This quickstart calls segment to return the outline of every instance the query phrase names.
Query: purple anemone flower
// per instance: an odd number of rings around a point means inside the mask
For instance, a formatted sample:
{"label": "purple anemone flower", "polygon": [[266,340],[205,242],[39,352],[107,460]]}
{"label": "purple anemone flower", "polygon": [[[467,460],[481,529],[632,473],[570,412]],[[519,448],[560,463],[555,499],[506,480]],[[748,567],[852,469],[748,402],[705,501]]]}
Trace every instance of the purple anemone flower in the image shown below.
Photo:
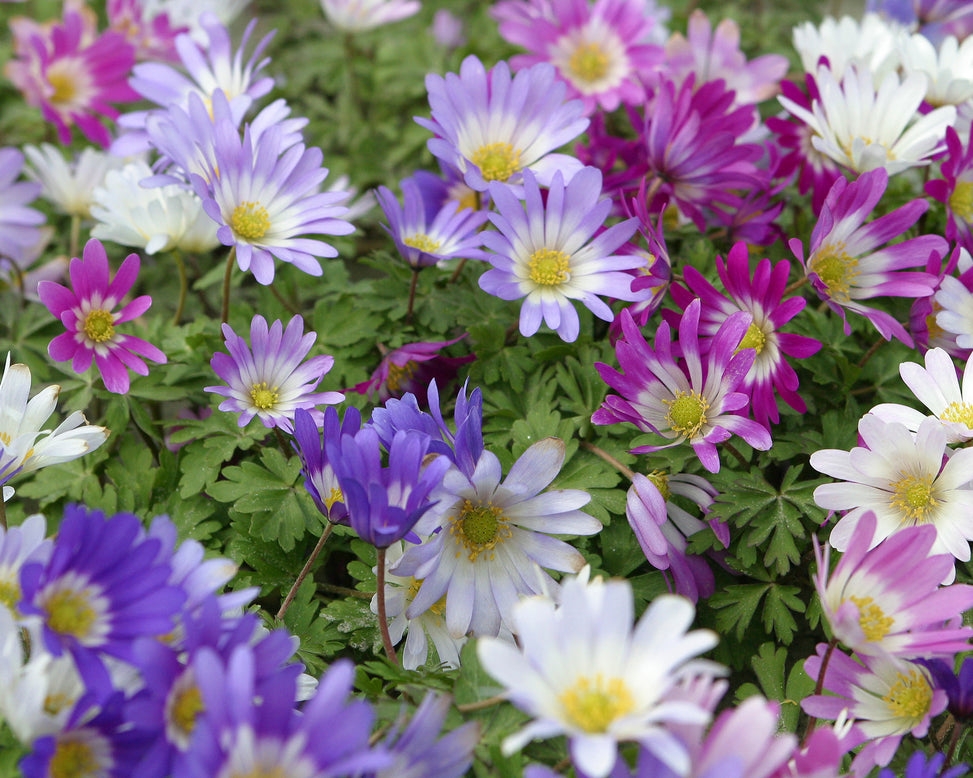
{"label": "purple anemone flower", "polygon": [[42,186],[39,182],[17,181],[24,166],[24,155],[17,149],[10,147],[0,148],[0,256],[9,257],[22,270],[26,269],[31,251],[41,240],[42,234],[40,227],[45,221],[44,214],[28,205],[40,195]]}
{"label": "purple anemone flower", "polygon": [[215,352],[210,367],[228,386],[210,386],[203,389],[227,398],[219,406],[219,410],[240,413],[238,424],[243,427],[257,416],[266,428],[278,427],[287,432],[291,432],[294,413],[297,408],[308,409],[316,422],[322,422],[323,416],[316,405],[341,403],[345,395],[336,391],[313,392],[334,363],[334,357],[327,355],[320,355],[303,362],[316,340],[316,332],[303,333],[303,317],[294,316],[285,328],[280,320],[275,320],[269,328],[263,316],[257,314],[251,321],[250,337],[251,347],[227,323],[222,325],[226,348],[230,353]]}
{"label": "purple anemone flower", "polygon": [[472,764],[473,750],[479,740],[480,730],[479,723],[471,722],[438,739],[451,704],[450,697],[428,692],[405,728],[395,726],[384,744],[394,760],[391,765],[375,774],[373,778],[424,778],[429,775],[438,778],[460,778]]}
{"label": "purple anemone flower", "polygon": [[[968,775],[966,763],[955,765],[944,771],[945,755],[941,753],[937,753],[928,757],[921,751],[913,754],[906,765],[902,778],[958,778]],[[896,774],[890,769],[884,769],[878,773],[878,778],[897,778]]]}
{"label": "purple anemone flower", "polygon": [[948,127],[945,134],[947,153],[940,170],[944,178],[928,181],[925,186],[926,193],[936,200],[945,204],[948,219],[945,237],[951,241],[957,241],[968,250],[973,250],[973,142],[967,141],[965,147],[954,127]]}
{"label": "purple anemone flower", "polygon": [[338,441],[344,435],[354,436],[361,428],[361,413],[354,407],[347,407],[343,420],[339,420],[337,409],[330,407],[324,411],[323,424],[319,427],[311,413],[303,408],[296,409],[294,419],[294,436],[298,453],[303,463],[302,472],[305,478],[304,484],[316,506],[329,522],[347,524],[348,512],[336,474],[328,455],[328,441]]}
{"label": "purple anemone flower", "polygon": [[83,249],[83,258],[72,258],[69,269],[73,290],[51,281],[41,281],[38,285],[38,296],[50,312],[68,329],[49,343],[49,354],[56,361],[71,361],[73,370],[79,374],[86,371],[94,361],[103,378],[106,389],[112,393],[126,394],[130,387],[128,368],[140,375],[148,375],[149,370],[142,357],[161,363],[168,361],[162,351],[140,338],[116,332],[115,326],[137,318],[151,306],[152,297],[145,295],[132,299],[118,314],[112,311],[128,293],[136,281],[140,267],[139,255],[130,254],[123,262],[112,281],[109,276],[110,268],[104,246],[96,239],[90,239]]}

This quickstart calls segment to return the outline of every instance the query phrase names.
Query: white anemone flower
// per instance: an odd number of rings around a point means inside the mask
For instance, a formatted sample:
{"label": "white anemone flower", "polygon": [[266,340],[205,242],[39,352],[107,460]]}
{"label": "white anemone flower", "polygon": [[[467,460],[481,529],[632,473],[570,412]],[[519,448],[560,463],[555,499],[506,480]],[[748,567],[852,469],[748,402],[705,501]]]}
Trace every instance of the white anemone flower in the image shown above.
{"label": "white anemone flower", "polygon": [[421,8],[420,0],[320,0],[325,16],[334,27],[346,32],[359,32],[404,19],[416,14]]}
{"label": "white anemone flower", "polygon": [[828,15],[818,27],[809,21],[793,29],[793,45],[798,52],[805,72],[816,73],[821,57],[827,57],[831,72],[840,80],[849,64],[856,62],[866,67],[879,77],[895,71],[899,64],[899,40],[904,28],[874,13],[869,13],[860,21],[845,15],[840,20]]}
{"label": "white anemone flower", "polygon": [[631,585],[623,579],[588,581],[587,571],[562,583],[559,605],[544,596],[522,600],[513,611],[520,646],[495,638],[481,638],[477,646],[479,659],[485,670],[506,687],[505,697],[536,719],[501,743],[503,752],[509,756],[533,739],[567,735],[575,767],[594,778],[607,776],[616,762],[619,741],[637,741],[680,775],[687,775],[691,758],[681,740],[668,729],[673,725],[703,725],[709,721],[711,712],[692,699],[666,699],[679,682],[691,676],[721,674],[721,667],[693,658],[717,645],[717,636],[709,630],[687,631],[694,617],[694,606],[685,598],[667,594],[655,598],[633,629],[634,608]]}
{"label": "white anemone flower", "polygon": [[945,148],[945,130],[956,119],[956,107],[943,106],[919,118],[918,109],[926,94],[927,78],[919,73],[913,73],[901,81],[895,73],[886,74],[876,90],[872,71],[863,67],[849,66],[840,84],[828,68],[822,66],[816,73],[821,98],[813,102],[812,113],[785,97],[777,98],[787,110],[810,126],[816,134],[810,140],[815,149],[858,173],[884,167],[890,176],[912,167],[928,165],[935,154]]}
{"label": "white anemone flower", "polygon": [[92,238],[142,249],[150,255],[163,251],[178,249],[190,253],[207,253],[221,244],[217,237],[217,227],[203,209],[200,198],[191,191],[174,184],[148,189],[140,184],[153,174],[146,162],[137,161],[107,175],[103,185],[95,190],[91,213],[98,222],[92,230]]}
{"label": "white anemone flower", "polygon": [[66,160],[58,147],[46,143],[39,146],[25,146],[23,150],[29,163],[25,168],[26,175],[41,184],[43,197],[53,203],[58,210],[70,216],[88,218],[93,201],[93,192],[104,180],[108,172],[122,167],[125,163],[124,159],[91,147],[84,148],[72,161]]}
{"label": "white anemone flower", "polygon": [[[968,361],[964,371],[961,389],[955,366],[945,349],[935,348],[925,352],[925,367],[913,362],[900,363],[899,371],[904,383],[911,389],[915,396],[945,427],[947,443],[959,443],[973,439],[973,360]],[[897,422],[903,424],[912,432],[916,432],[928,415],[908,406],[894,403],[883,403],[873,408],[870,412],[887,422]]]}
{"label": "white anemone flower", "polygon": [[934,297],[935,304],[939,306],[939,310],[936,314],[936,324],[947,332],[956,336],[956,345],[962,349],[973,349],[973,293],[958,279],[952,276],[946,276],[942,280],[939,288]]}
{"label": "white anemone flower", "polygon": [[938,50],[928,38],[920,34],[903,36],[900,41],[900,53],[904,74],[921,73],[929,80],[925,99],[932,106],[953,105],[957,106],[973,98],[973,38],[966,38],[961,45],[955,36],[947,36],[941,41]]}

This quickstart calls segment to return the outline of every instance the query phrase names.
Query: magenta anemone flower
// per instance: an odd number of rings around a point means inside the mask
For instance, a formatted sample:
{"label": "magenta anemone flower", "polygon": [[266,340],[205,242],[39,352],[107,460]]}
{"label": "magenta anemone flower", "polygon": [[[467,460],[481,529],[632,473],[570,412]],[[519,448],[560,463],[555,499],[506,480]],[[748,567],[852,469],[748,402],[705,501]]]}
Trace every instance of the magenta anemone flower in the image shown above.
{"label": "magenta anemone flower", "polygon": [[426,144],[433,155],[462,172],[468,185],[476,191],[485,191],[491,181],[519,184],[523,170],[531,169],[545,186],[559,170],[568,178],[582,166],[577,159],[568,155],[549,153],[578,137],[589,125],[579,100],[565,101],[566,85],[557,80],[553,66],[542,63],[523,70],[512,77],[507,62],[500,61],[488,72],[478,58],[469,55],[462,63],[459,75],[450,73],[443,77],[431,74],[426,77],[431,119],[416,117],[415,121],[437,135]]}
{"label": "magenta anemone flower", "polygon": [[380,363],[369,379],[354,386],[353,391],[375,397],[376,401],[383,403],[391,397],[399,398],[408,393],[413,393],[420,405],[426,405],[427,388],[433,380],[444,386],[455,377],[459,366],[475,360],[475,355],[456,357],[442,356],[439,351],[467,337],[465,333],[454,339],[440,342],[420,342],[403,345],[384,354]]}
{"label": "magenta anemone flower", "polygon": [[679,346],[684,358],[682,365],[675,362],[669,323],[663,322],[657,331],[654,348],[650,347],[626,310],[621,313],[623,337],[616,345],[616,355],[624,374],[603,363],[595,365],[602,379],[621,395],[608,395],[602,406],[592,417],[594,424],[633,423],[643,432],[653,432],[671,440],[668,444],[636,447],[632,453],[644,453],[664,449],[688,441],[707,470],[718,473],[720,466],[716,445],[737,434],[756,449],[770,449],[771,437],[762,425],[738,413],[747,407],[749,397],[739,389],[756,356],[752,348],[739,348],[750,324],[750,315],[741,311],[729,316],[719,328],[704,359],[701,353],[698,333],[701,305],[698,299],[688,306],[679,323]]}
{"label": "magenta anemone flower", "polygon": [[613,206],[609,198],[600,199],[602,178],[597,168],[584,167],[566,185],[560,172],[556,173],[545,201],[536,177],[526,170],[523,177],[526,202],[522,202],[508,186],[497,183],[491,185],[490,192],[498,213],[489,216],[499,231],[483,233],[484,244],[495,253],[488,258],[493,268],[482,275],[479,282],[481,289],[505,300],[525,299],[520,316],[520,333],[528,338],[536,333],[542,320],[566,342],[576,341],[580,330],[579,316],[570,300],[577,299],[602,320],[613,321],[613,311],[598,295],[630,301],[636,298],[631,291],[631,276],[621,271],[643,266],[644,259],[635,255],[611,254],[635,233],[637,220],[631,218],[596,235]]}
{"label": "magenta anemone flower", "polygon": [[292,318],[285,328],[280,320],[275,320],[269,328],[266,319],[257,314],[251,321],[250,335],[251,347],[225,323],[221,326],[229,354],[216,352],[211,361],[211,366],[217,376],[226,382],[227,386],[208,386],[203,389],[227,398],[219,406],[219,411],[240,412],[238,424],[243,427],[257,416],[266,428],[277,427],[290,434],[295,411],[300,407],[309,411],[317,424],[323,423],[323,414],[316,406],[341,402],[345,395],[335,391],[319,392],[313,391],[334,364],[333,356],[321,355],[302,362],[315,343],[317,335],[313,331],[305,334],[303,318],[299,315]]}
{"label": "magenta anemone flower", "polygon": [[189,31],[187,27],[172,26],[167,12],[158,8],[150,10],[142,0],[107,0],[106,9],[110,28],[125,36],[134,49],[136,60],[140,61],[151,60],[163,62],[177,61],[178,57],[175,45],[175,38],[181,33]]}
{"label": "magenta anemone flower", "polygon": [[119,114],[111,104],[138,100],[138,94],[128,86],[126,79],[134,63],[134,49],[120,33],[108,31],[96,36],[84,9],[69,4],[65,6],[63,22],[46,27],[35,25],[14,28],[17,36],[22,29],[29,38],[15,42],[19,58],[9,61],[4,71],[21,92],[29,104],[40,107],[44,118],[56,126],[60,143],[67,145],[71,140],[71,126],[76,125],[89,140],[104,147],[110,142],[110,134],[97,117],[102,116],[115,120]]}
{"label": "magenta anemone flower", "polygon": [[945,239],[936,235],[922,235],[880,248],[884,244],[910,229],[929,206],[926,201],[917,199],[867,224],[865,220],[885,194],[889,176],[883,167],[861,174],[853,183],[839,177],[829,192],[811,236],[806,260],[802,241],[795,237],[787,243],[802,265],[819,297],[844,320],[845,334],[852,332],[844,311],[849,310],[866,317],[887,341],[894,337],[911,347],[914,343],[902,325],[886,312],[865,306],[857,301],[881,296],[928,297],[937,287],[937,277],[924,271],[906,271],[905,268],[925,267],[932,254],[944,257],[949,247]]}
{"label": "magenta anemone flower", "polygon": [[50,312],[63,323],[68,331],[55,337],[49,345],[49,354],[56,362],[71,360],[73,370],[79,374],[85,372],[94,361],[109,392],[126,394],[130,386],[129,369],[140,375],[148,375],[148,368],[142,357],[161,363],[168,361],[162,351],[140,338],[116,332],[116,326],[141,316],[151,305],[152,297],[145,295],[132,299],[118,314],[112,311],[128,293],[136,281],[140,267],[140,258],[135,254],[128,254],[112,281],[107,255],[102,244],[96,239],[90,239],[83,249],[83,258],[72,258],[69,268],[72,289],[51,281],[41,281],[38,285],[38,296]]}
{"label": "magenta anemone flower", "polygon": [[784,301],[783,297],[790,271],[790,262],[782,261],[775,265],[768,259],[759,260],[751,278],[748,247],[744,242],[737,242],[724,260],[716,256],[717,271],[728,295],[722,294],[692,266],[684,268],[684,278],[689,290],[677,285],[672,286],[672,299],[684,309],[697,297],[701,300],[700,331],[705,347],[728,317],[741,310],[751,313],[752,321],[740,347],[756,349],[756,360],[741,385],[750,395],[754,418],[769,429],[779,418],[775,393],[801,414],[807,410],[806,405],[797,393],[798,375],[785,360],[784,355],[802,359],[812,356],[823,346],[819,341],[805,336],[779,332],[780,328],[804,309],[806,301],[798,296]]}
{"label": "magenta anemone flower", "polygon": [[931,197],[945,204],[948,220],[945,236],[949,241],[957,241],[968,250],[973,251],[973,143],[968,141],[964,147],[956,130],[952,127],[947,127],[945,136],[946,140],[947,154],[941,165],[941,172],[944,178],[928,181],[925,186],[926,193]]}
{"label": "magenta anemone flower", "polygon": [[568,85],[568,97],[581,99],[588,115],[600,107],[606,111],[615,111],[621,103],[640,105],[646,96],[643,78],[662,62],[662,48],[645,42],[657,24],[645,0],[569,0],[553,0],[541,3],[536,0],[503,0],[495,5],[490,14],[499,21],[499,33],[509,41],[527,49],[531,53],[512,57],[511,66],[518,70],[542,62],[549,62],[555,66],[559,77]]}

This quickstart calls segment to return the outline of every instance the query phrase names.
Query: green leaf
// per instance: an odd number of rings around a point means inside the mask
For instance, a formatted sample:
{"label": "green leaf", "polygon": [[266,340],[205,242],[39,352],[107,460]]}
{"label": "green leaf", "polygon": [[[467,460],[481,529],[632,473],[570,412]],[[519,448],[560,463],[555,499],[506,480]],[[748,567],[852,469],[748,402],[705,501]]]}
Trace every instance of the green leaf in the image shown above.
{"label": "green leaf", "polygon": [[804,613],[806,604],[797,596],[801,590],[795,586],[789,586],[773,585],[769,590],[763,608],[762,618],[765,630],[769,633],[773,630],[779,640],[786,645],[790,644],[797,629],[797,625],[792,613]]}
{"label": "green leaf", "polygon": [[738,640],[742,639],[756,612],[761,600],[771,587],[771,584],[740,584],[727,586],[725,591],[715,593],[709,600],[709,605],[720,612],[717,615],[717,625],[721,632],[734,632]]}

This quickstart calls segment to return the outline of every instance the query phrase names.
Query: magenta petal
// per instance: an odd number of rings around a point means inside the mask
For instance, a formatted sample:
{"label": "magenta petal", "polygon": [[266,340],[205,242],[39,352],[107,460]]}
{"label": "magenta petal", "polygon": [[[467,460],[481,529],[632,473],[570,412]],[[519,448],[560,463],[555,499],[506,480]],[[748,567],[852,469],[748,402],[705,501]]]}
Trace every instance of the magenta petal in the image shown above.
{"label": "magenta petal", "polygon": [[[137,254],[132,253],[126,257],[108,288],[107,297],[105,303],[109,309],[113,308],[129,291],[135,282],[140,268],[140,260]],[[151,303],[151,297],[148,302]]]}
{"label": "magenta petal", "polygon": [[128,372],[124,364],[110,353],[104,356],[96,355],[95,362],[102,376],[106,389],[110,392],[118,394],[125,394],[129,391],[130,383]]}
{"label": "magenta petal", "polygon": [[114,324],[118,324],[132,320],[143,314],[152,305],[152,298],[148,295],[144,295],[134,299],[130,302],[116,315]]}
{"label": "magenta petal", "polygon": [[72,359],[75,355],[80,346],[75,338],[74,333],[66,332],[55,337],[50,343],[48,348],[50,357],[57,362],[66,361]]}

